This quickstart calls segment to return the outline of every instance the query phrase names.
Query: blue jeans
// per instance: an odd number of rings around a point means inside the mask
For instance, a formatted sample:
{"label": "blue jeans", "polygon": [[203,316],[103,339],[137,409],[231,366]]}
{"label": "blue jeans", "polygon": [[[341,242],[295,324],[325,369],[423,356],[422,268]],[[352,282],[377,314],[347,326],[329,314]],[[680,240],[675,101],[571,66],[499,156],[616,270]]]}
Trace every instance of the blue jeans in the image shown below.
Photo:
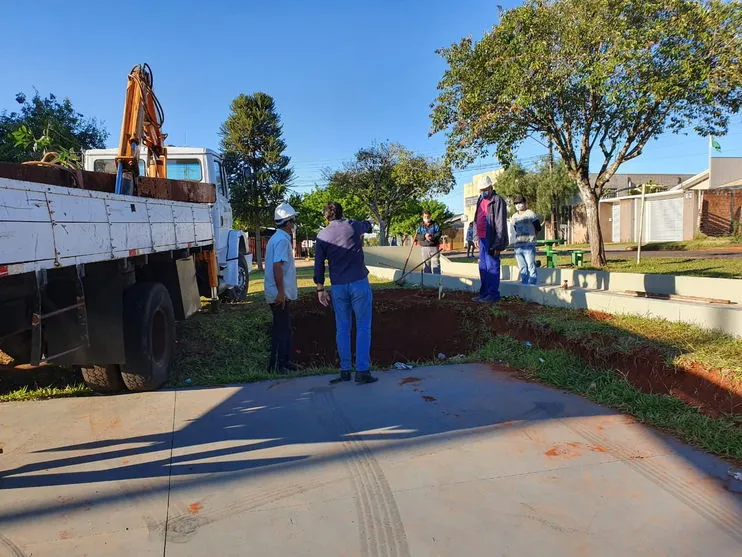
{"label": "blue jeans", "polygon": [[341,370],[348,371],[352,370],[351,332],[353,316],[355,314],[356,328],[356,336],[355,367],[356,371],[370,371],[371,324],[372,320],[372,291],[368,279],[364,279],[351,283],[332,286],[331,297],[335,314],[336,326],[336,341]]}
{"label": "blue jeans", "polygon": [[521,283],[534,285],[538,283],[536,265],[536,248],[535,244],[522,244],[520,245],[516,245],[514,250],[516,259],[518,263]]}
{"label": "blue jeans", "polygon": [[500,256],[493,256],[488,253],[487,238],[479,238],[479,259],[480,289],[480,297],[484,298],[486,297],[495,300],[499,300],[500,296],[499,288],[500,282]]}

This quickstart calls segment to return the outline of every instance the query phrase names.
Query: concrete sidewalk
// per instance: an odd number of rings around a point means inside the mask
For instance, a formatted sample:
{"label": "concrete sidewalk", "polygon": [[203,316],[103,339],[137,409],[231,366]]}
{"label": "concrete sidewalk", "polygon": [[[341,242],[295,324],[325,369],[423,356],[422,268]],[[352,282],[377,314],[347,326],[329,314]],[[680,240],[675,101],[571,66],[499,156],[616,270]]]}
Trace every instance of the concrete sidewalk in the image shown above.
{"label": "concrete sidewalk", "polygon": [[727,464],[656,433],[623,416],[567,394],[514,379],[509,373],[478,364],[384,373],[378,383],[361,387],[351,384],[329,385],[326,376],[227,387],[0,405],[3,476],[0,485],[0,555],[17,557],[144,556],[432,556],[695,555],[734,556],[742,554],[742,497],[723,488]]}

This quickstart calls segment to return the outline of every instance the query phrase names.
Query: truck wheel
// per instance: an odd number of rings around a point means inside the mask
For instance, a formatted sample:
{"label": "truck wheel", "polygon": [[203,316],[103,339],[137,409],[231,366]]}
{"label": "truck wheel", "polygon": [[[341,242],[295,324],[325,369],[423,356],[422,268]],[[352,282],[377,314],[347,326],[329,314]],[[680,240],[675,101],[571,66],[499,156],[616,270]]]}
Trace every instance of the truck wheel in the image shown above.
{"label": "truck wheel", "polygon": [[222,301],[229,303],[241,302],[246,299],[249,287],[249,270],[244,257],[240,254],[238,261],[238,286],[235,287],[224,292],[221,297]]}
{"label": "truck wheel", "polygon": [[92,390],[97,393],[104,394],[112,394],[120,392],[125,388],[121,375],[120,369],[118,365],[108,365],[106,366],[93,366],[80,368],[85,384]]}
{"label": "truck wheel", "polygon": [[139,392],[157,389],[168,380],[175,339],[175,320],[172,302],[167,290],[161,283],[140,282],[129,288],[124,294],[124,338],[126,363],[122,367],[121,376],[126,387],[131,391]]}

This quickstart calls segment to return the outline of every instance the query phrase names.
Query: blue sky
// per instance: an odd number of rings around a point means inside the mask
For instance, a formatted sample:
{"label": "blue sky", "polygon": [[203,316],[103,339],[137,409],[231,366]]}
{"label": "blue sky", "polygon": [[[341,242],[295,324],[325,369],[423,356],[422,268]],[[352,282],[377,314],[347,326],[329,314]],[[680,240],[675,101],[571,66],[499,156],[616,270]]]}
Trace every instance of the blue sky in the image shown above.
{"label": "blue sky", "polygon": [[[104,121],[111,135],[108,146],[114,146],[118,136],[127,73],[134,64],[147,61],[153,68],[156,91],[165,108],[169,144],[218,147],[218,128],[227,115],[230,101],[239,93],[266,92],[274,96],[283,121],[285,137],[296,171],[295,188],[302,193],[321,178],[321,168],[338,166],[358,149],[375,141],[393,140],[431,157],[443,154],[445,137],[439,135],[429,138],[429,111],[445,64],[434,51],[468,35],[478,38],[497,21],[496,3],[508,7],[517,3],[500,0],[439,0],[355,2],[349,1],[283,1],[265,2],[217,0],[208,3],[189,0],[126,4],[85,0],[66,4],[62,15],[57,1],[34,1],[33,20],[26,4],[15,2],[3,6],[3,19],[7,22],[0,46],[0,109],[15,109],[14,94],[20,91],[68,96],[79,111]],[[619,172],[699,172],[707,167],[708,140],[692,135],[667,136],[649,146],[641,157],[624,165]],[[462,185],[491,161],[477,161],[472,169],[457,172],[457,189],[444,199],[455,211],[462,210]],[[742,120],[738,115],[728,137],[719,138],[723,156],[742,156]],[[518,156],[526,161],[544,153],[544,148],[534,143],[523,146]]]}

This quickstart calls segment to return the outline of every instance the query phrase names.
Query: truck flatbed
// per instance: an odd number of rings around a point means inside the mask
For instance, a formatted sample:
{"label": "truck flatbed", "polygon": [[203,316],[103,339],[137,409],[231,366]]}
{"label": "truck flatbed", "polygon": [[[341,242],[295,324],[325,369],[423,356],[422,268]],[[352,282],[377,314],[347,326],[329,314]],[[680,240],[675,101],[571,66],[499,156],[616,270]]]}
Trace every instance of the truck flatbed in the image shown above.
{"label": "truck flatbed", "polygon": [[0,277],[84,263],[90,263],[215,244],[209,204],[117,195],[111,193],[58,186],[0,177]]}

